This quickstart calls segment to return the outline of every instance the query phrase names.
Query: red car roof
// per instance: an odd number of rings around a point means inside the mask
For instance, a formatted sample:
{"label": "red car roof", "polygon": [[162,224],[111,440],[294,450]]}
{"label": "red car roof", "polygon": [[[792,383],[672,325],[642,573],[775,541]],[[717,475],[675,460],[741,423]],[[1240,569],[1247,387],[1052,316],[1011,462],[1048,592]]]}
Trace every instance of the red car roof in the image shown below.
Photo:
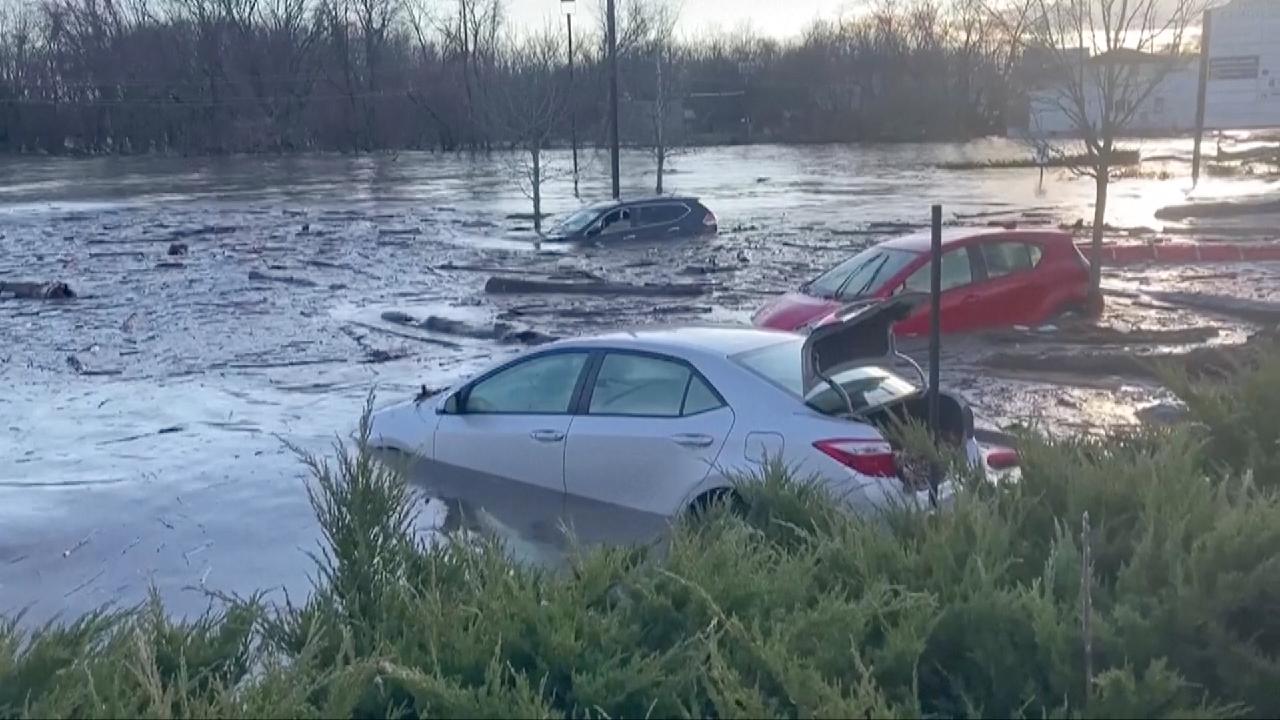
{"label": "red car roof", "polygon": [[[944,248],[976,238],[993,235],[999,235],[1010,240],[1025,239],[1023,240],[1052,238],[1070,243],[1070,234],[1054,230],[1028,229],[1015,229],[1011,230],[998,227],[978,228],[953,228],[943,228],[942,241]],[[931,231],[922,231],[894,238],[879,244],[879,247],[894,249],[917,253],[927,253],[931,246]]]}

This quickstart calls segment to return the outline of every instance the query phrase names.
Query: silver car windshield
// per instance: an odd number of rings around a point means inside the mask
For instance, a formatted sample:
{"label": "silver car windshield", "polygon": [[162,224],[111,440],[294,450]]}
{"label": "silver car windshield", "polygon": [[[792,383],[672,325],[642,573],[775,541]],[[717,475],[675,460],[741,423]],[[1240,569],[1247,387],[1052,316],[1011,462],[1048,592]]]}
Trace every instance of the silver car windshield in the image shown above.
{"label": "silver car windshield", "polygon": [[[813,388],[808,397],[803,397],[802,355],[803,339],[796,339],[732,356],[733,360],[819,411],[828,414],[838,414],[846,411],[844,398],[827,384]],[[848,394],[855,412],[903,399],[917,393],[917,387],[889,370],[875,366],[855,366],[836,372],[831,378]]]}

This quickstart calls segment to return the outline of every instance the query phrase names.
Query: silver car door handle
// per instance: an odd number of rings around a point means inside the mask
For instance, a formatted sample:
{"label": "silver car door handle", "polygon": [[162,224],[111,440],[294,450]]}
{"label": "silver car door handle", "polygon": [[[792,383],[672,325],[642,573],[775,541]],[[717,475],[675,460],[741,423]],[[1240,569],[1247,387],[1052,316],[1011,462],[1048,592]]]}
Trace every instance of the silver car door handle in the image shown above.
{"label": "silver car door handle", "polygon": [[530,437],[541,442],[558,442],[564,439],[565,434],[560,431],[545,429],[535,430],[530,432]]}
{"label": "silver car door handle", "polygon": [[625,241],[630,241],[635,240],[636,236],[635,234],[630,234],[623,237],[624,242]]}
{"label": "silver car door handle", "polygon": [[672,440],[680,445],[690,447],[706,447],[712,444],[715,440],[710,436],[705,434],[683,433],[672,436]]}

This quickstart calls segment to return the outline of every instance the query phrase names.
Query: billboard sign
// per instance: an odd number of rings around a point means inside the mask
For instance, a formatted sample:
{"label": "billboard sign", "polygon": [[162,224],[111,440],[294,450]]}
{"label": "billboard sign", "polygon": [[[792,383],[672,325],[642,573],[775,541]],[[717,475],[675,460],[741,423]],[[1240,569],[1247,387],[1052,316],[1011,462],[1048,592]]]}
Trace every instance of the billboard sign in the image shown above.
{"label": "billboard sign", "polygon": [[1236,0],[1212,10],[1208,47],[1208,72],[1205,90],[1205,128],[1222,130],[1280,127],[1280,0]]}

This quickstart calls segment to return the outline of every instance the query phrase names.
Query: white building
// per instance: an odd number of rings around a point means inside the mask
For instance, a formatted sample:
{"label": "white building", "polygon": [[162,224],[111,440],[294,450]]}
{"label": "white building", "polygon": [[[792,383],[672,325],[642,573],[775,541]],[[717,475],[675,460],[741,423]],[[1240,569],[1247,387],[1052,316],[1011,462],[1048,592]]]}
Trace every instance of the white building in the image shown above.
{"label": "white building", "polygon": [[1280,127],[1280,0],[1236,0],[1211,11],[1209,42],[1208,80],[1206,86],[1206,128],[1220,130]]}
{"label": "white building", "polygon": [[[1093,125],[1100,123],[1102,94],[1090,79],[1097,76],[1107,63],[1123,63],[1128,66],[1133,92],[1121,93],[1139,105],[1127,122],[1126,133],[1141,134],[1176,134],[1194,131],[1198,78],[1198,61],[1194,58],[1183,58],[1173,61],[1163,57],[1133,52],[1115,52],[1087,59],[1084,77],[1087,114]],[[1076,134],[1076,114],[1063,108],[1074,108],[1062,88],[1050,85],[1031,91],[1029,98],[1029,131],[1032,136],[1059,136]],[[1144,98],[1140,97],[1150,85],[1146,77],[1157,78],[1156,85]]]}
{"label": "white building", "polygon": [[[1280,0],[1236,0],[1211,10],[1205,127],[1219,130],[1280,127]],[[1180,134],[1194,131],[1199,80],[1200,56],[1188,56],[1172,62],[1166,57],[1121,50],[1083,60],[1089,120],[1097,124],[1100,114],[1100,94],[1089,80],[1105,63],[1123,63],[1141,73],[1155,73],[1163,76],[1134,113],[1126,128],[1126,134]],[[1046,82],[1029,93],[1028,132],[1034,136],[1056,136],[1077,134],[1073,115],[1063,109],[1063,89]],[[1146,87],[1140,78],[1132,85]]]}

